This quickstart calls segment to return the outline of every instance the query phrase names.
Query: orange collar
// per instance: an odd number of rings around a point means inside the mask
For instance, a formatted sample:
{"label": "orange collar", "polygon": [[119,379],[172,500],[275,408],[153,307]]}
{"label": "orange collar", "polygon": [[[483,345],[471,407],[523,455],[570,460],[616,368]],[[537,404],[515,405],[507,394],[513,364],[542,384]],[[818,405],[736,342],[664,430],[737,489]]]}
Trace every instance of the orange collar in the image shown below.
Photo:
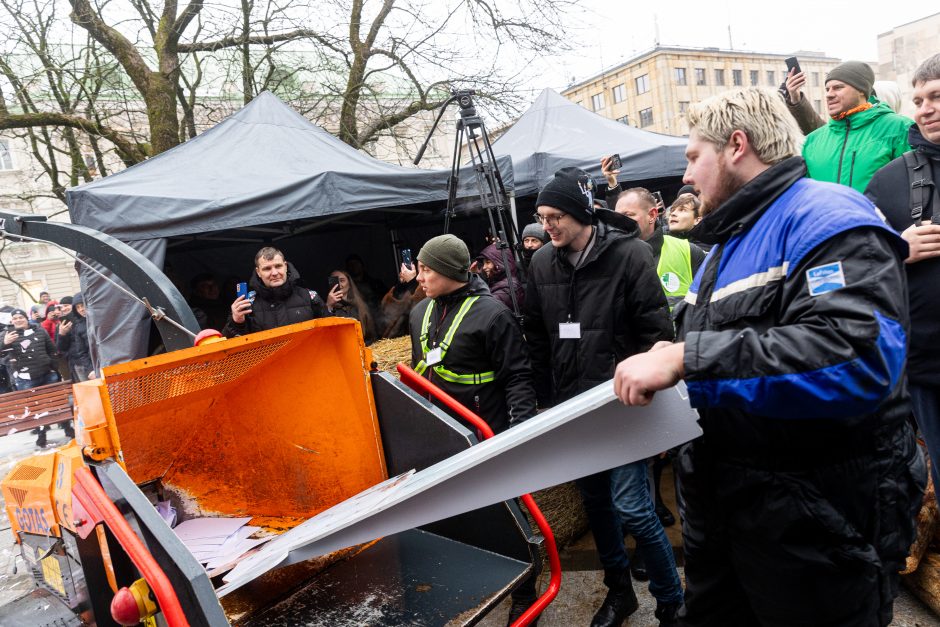
{"label": "orange collar", "polygon": [[839,114],[833,119],[838,120],[842,120],[851,115],[855,113],[869,109],[873,106],[871,102],[866,102],[849,110]]}

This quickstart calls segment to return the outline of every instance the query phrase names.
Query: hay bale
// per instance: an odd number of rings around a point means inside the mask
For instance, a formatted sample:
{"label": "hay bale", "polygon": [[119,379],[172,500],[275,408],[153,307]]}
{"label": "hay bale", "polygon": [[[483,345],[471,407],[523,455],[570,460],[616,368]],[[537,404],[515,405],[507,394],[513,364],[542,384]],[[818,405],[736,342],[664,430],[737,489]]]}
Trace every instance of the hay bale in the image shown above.
{"label": "hay bale", "polygon": [[[583,535],[588,530],[588,523],[579,491],[573,482],[569,482],[533,493],[533,497],[552,530],[558,549],[562,549]],[[538,531],[537,527],[526,509],[523,509],[534,531]]]}
{"label": "hay bale", "polygon": [[410,365],[411,361],[411,341],[409,336],[396,338],[379,340],[373,343],[370,347],[379,370],[390,373],[397,378],[398,374],[396,367],[399,362],[403,362]]}
{"label": "hay bale", "polygon": [[935,494],[935,490],[929,470],[929,460],[928,463],[928,480],[921,508],[916,518],[916,536],[906,560],[905,568],[901,571],[901,575],[908,575],[917,570],[940,525],[940,517]]}

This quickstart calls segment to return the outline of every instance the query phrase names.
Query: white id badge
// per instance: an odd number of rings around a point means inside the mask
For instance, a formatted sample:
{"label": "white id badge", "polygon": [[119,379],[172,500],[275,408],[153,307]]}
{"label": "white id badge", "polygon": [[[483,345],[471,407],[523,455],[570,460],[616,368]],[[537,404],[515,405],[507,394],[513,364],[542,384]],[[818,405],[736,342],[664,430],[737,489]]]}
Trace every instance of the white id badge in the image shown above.
{"label": "white id badge", "polygon": [[581,331],[579,322],[569,322],[567,323],[559,323],[559,339],[581,339]]}
{"label": "white id badge", "polygon": [[433,366],[441,362],[442,358],[442,350],[439,346],[429,351],[426,356],[426,362],[429,366]]}

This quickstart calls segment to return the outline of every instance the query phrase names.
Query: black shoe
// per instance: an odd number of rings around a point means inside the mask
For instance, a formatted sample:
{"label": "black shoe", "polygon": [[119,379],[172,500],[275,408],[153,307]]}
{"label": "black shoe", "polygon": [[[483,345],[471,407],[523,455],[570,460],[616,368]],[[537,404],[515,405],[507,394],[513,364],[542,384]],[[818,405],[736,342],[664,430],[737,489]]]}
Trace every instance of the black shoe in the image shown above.
{"label": "black shoe", "polygon": [[40,448],[45,448],[47,445],[47,427],[40,427],[38,431],[38,436],[36,442],[36,446]]}
{"label": "black shoe", "polygon": [[666,506],[659,503],[654,510],[663,527],[669,527],[675,524],[676,520],[674,516]]}
{"label": "black shoe", "polygon": [[70,420],[69,422],[63,423],[63,427],[66,437],[70,439],[75,439],[75,433],[74,428]]}
{"label": "black shoe", "polygon": [[[513,598],[509,614],[506,625],[509,627],[518,620],[528,608],[535,603],[536,599]],[[530,627],[534,627],[538,625],[539,616],[529,623]]]}
{"label": "black shoe", "polygon": [[657,603],[657,606],[654,615],[660,622],[659,623],[660,627],[676,627],[678,624],[677,616],[678,612],[681,607],[681,603],[668,603],[670,604]]}
{"label": "black shoe", "polygon": [[[607,584],[610,588],[604,601],[592,619],[591,627],[621,627],[624,620],[638,609],[639,605],[636,595],[633,589],[629,570],[621,575],[614,585]],[[607,583],[607,576],[604,581]]]}
{"label": "black shoe", "polygon": [[630,562],[630,572],[633,578],[638,581],[648,581],[649,579],[648,573],[646,567],[645,562],[639,549],[635,549]]}

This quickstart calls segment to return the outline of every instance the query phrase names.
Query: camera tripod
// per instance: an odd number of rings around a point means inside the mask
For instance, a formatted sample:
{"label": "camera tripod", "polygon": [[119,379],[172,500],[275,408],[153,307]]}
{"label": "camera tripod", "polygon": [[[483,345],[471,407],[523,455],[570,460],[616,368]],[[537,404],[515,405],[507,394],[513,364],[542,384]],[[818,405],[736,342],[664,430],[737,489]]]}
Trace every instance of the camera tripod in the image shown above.
{"label": "camera tripod", "polygon": [[475,176],[481,205],[487,216],[493,237],[505,269],[514,315],[521,321],[521,308],[516,295],[516,280],[510,270],[510,255],[520,276],[524,276],[525,268],[519,245],[519,237],[509,210],[508,196],[482,119],[478,114],[473,102],[474,90],[454,90],[451,97],[442,105],[429,133],[413,162],[418,165],[432,136],[449,105],[456,102],[460,108],[452,159],[451,174],[448,180],[448,197],[445,212],[444,232],[449,233],[451,219],[456,215],[456,201],[461,163],[461,147],[466,139],[468,151]]}

